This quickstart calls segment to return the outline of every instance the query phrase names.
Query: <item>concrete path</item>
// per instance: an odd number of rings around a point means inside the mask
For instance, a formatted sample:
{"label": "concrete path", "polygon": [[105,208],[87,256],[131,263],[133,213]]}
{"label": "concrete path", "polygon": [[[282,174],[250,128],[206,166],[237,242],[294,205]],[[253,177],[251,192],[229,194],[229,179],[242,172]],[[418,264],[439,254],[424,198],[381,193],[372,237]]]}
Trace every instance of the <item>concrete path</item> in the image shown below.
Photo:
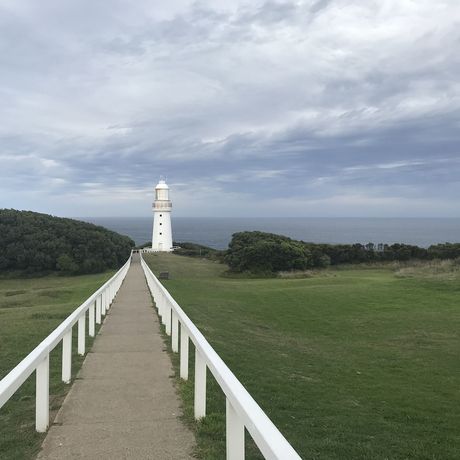
{"label": "concrete path", "polygon": [[181,413],[179,400],[170,377],[173,372],[169,357],[165,351],[157,317],[153,310],[151,300],[137,254],[125,280],[111,308],[91,351],[87,356],[77,379],[74,383],[45,439],[38,459],[190,459],[195,442],[192,432],[177,418]]}

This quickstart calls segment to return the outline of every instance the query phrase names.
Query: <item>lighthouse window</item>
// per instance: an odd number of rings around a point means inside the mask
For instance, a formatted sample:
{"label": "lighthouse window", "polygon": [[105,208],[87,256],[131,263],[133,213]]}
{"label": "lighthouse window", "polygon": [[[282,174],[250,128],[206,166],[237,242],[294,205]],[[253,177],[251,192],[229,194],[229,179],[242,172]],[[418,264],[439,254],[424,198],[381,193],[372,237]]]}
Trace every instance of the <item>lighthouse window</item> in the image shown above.
{"label": "lighthouse window", "polygon": [[160,225],[162,225],[161,221],[159,224]]}
{"label": "lighthouse window", "polygon": [[162,235],[162,232],[158,233],[161,235]]}
{"label": "lighthouse window", "polygon": [[160,214],[160,217],[162,217],[162,214]]}

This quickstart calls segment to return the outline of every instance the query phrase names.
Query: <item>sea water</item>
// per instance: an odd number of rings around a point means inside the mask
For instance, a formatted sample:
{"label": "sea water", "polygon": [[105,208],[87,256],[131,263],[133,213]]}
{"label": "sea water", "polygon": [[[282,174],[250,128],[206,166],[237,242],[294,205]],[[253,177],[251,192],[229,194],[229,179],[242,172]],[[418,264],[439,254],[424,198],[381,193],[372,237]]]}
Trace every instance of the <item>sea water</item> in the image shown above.
{"label": "sea water", "polygon": [[[284,235],[300,240],[317,243],[389,243],[404,243],[427,247],[432,244],[448,242],[460,242],[460,218],[454,218],[198,218],[178,217],[172,216],[173,239],[177,242],[185,241],[198,243],[218,249],[226,249],[234,232],[258,230]],[[152,240],[152,217],[88,217],[79,219],[94,223],[131,237],[138,245]]]}

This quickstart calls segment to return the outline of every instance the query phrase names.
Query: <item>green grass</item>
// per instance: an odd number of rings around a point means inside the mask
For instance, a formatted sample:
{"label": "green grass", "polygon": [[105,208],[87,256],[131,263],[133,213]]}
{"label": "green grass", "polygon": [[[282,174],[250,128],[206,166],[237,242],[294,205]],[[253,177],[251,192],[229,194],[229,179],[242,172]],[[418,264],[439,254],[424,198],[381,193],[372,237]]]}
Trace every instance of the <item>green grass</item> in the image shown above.
{"label": "green grass", "polygon": [[[226,267],[209,261],[164,254],[146,256],[155,273],[168,270],[172,279],[163,283],[203,333],[230,368],[302,457],[308,459],[460,459],[460,339],[460,281],[458,276],[435,277],[417,276],[417,269],[406,277],[387,268],[326,270],[306,279],[238,279],[221,276]],[[199,456],[206,459],[224,459],[225,435],[224,400],[215,382],[210,378],[208,398],[208,417],[196,427]],[[179,386],[187,419],[192,425],[193,379]],[[259,458],[257,451],[249,442],[247,458]]]}
{"label": "green grass", "polygon": [[[112,272],[103,274],[68,277],[50,275],[45,277],[21,279],[0,279],[0,380],[10,371],[74,310],[112,275]],[[32,459],[38,451],[44,435],[35,432],[35,372],[12,397],[8,403],[0,409],[0,459]],[[51,416],[54,416],[70,386],[60,382],[61,372],[61,347],[59,344],[50,355],[50,394]],[[76,354],[76,328],[74,326],[72,372],[73,378],[84,360]],[[87,350],[91,346],[92,340],[87,339]]]}

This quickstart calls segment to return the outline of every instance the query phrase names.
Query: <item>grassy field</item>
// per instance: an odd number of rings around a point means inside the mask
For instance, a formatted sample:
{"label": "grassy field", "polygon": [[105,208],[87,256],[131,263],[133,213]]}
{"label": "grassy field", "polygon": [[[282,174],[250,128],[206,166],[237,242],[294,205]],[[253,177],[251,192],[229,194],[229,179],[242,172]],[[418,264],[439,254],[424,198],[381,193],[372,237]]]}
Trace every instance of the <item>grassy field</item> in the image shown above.
{"label": "grassy field", "polygon": [[[326,270],[306,279],[244,279],[221,276],[226,267],[213,262],[171,255],[151,255],[146,258],[156,273],[168,269],[173,279],[163,282],[240,380],[304,459],[460,459],[460,276],[427,276],[423,270],[395,271],[387,268]],[[207,418],[197,426],[200,457],[208,459],[224,459],[224,399],[211,378]],[[191,382],[179,386],[185,402],[186,418],[192,423],[193,386]],[[249,443],[247,458],[259,458],[256,449]]]}
{"label": "grassy field", "polygon": [[[110,277],[112,273],[71,277],[53,276],[29,279],[0,279],[0,380],[14,367],[77,307],[92,293]],[[35,417],[35,372],[0,411],[0,459],[27,459],[34,458],[44,437],[34,431]],[[60,383],[61,367],[61,345],[50,354],[50,401],[53,417],[70,386]],[[74,327],[73,354],[73,377],[80,366],[83,359],[76,354],[76,327]],[[91,346],[91,340],[86,345]]]}

